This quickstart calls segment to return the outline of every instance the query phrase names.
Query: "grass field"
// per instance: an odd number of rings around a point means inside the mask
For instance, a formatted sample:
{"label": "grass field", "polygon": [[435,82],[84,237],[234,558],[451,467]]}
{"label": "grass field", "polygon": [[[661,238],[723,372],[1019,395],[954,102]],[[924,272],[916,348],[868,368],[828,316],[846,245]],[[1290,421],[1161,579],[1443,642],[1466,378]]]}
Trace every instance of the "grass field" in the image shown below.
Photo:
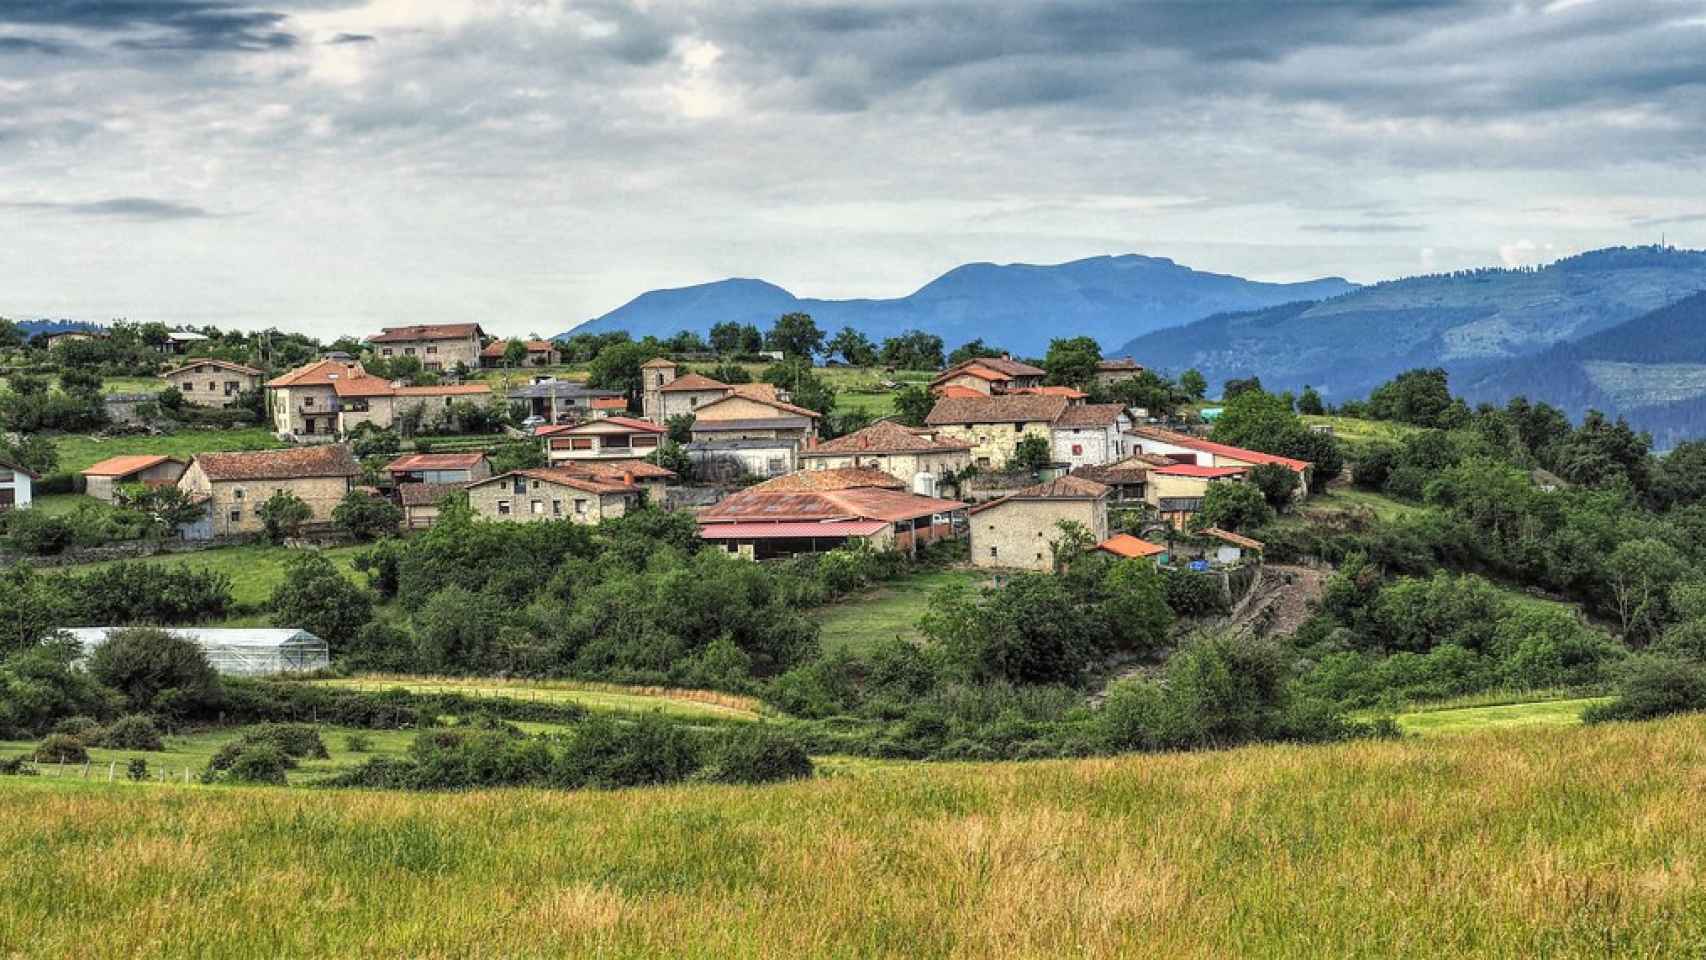
{"label": "grass field", "polygon": [[1383,494],[1345,484],[1337,484],[1324,493],[1312,496],[1304,503],[1302,509],[1309,512],[1340,510],[1369,509],[1381,520],[1392,520],[1425,512],[1428,508],[1420,504],[1406,502]]}
{"label": "grass field", "polygon": [[[145,759],[156,776],[164,771],[168,781],[181,783],[185,769],[192,780],[204,769],[218,749],[251,728],[233,727],[210,732],[166,737],[164,751],[111,750],[91,747],[89,778],[105,782],[112,764],[117,764],[115,779],[124,779],[126,763],[134,756]],[[414,731],[357,731],[353,729],[327,726],[319,728],[322,739],[328,749],[329,760],[305,759],[289,775],[292,782],[305,782],[359,764],[374,754],[396,755],[405,752],[414,738]],[[0,741],[0,757],[32,752],[38,741]],[[62,768],[48,763],[42,767],[44,776],[66,779],[82,779],[82,768],[74,766]],[[358,732],[369,738],[370,750],[360,753],[347,750],[346,737]]]}
{"label": "grass field", "polygon": [[926,610],[931,594],[945,585],[956,582],[977,583],[987,580],[987,575],[970,570],[945,570],[916,575],[892,584],[887,584],[866,595],[814,611],[814,616],[821,625],[820,641],[825,649],[844,647],[855,652],[864,652],[880,641],[898,636],[915,640],[920,638],[917,628],[918,619]]}
{"label": "grass field", "polygon": [[1396,443],[1423,429],[1409,424],[1338,416],[1303,416],[1303,420],[1311,426],[1324,425],[1332,427],[1334,437],[1353,445],[1364,444],[1378,441]]}
{"label": "grass field", "polygon": [[1490,729],[1533,726],[1568,726],[1580,724],[1582,711],[1591,705],[1603,702],[1610,698],[1581,698],[1575,699],[1442,709],[1428,709],[1398,714],[1396,720],[1401,730],[1408,734],[1427,736],[1485,731]]}
{"label": "grass field", "polygon": [[76,473],[102,460],[115,456],[138,454],[176,456],[187,460],[196,453],[207,452],[272,449],[284,446],[264,426],[232,429],[188,430],[161,436],[129,436],[101,439],[86,435],[65,435],[54,438],[59,455],[58,472]]}
{"label": "grass field", "polygon": [[631,712],[657,711],[687,719],[717,718],[754,720],[760,716],[760,706],[756,699],[721,692],[668,688],[632,687],[571,681],[543,680],[514,681],[486,678],[438,678],[376,675],[314,682],[330,686],[377,691],[401,687],[417,692],[447,692],[479,697],[496,697],[578,703],[590,709]]}
{"label": "grass field", "polygon": [[[196,569],[210,569],[226,573],[233,578],[233,599],[240,605],[256,605],[265,603],[284,578],[286,561],[300,551],[263,544],[253,544],[147,558],[147,562],[175,565],[181,563]],[[363,575],[350,569],[350,560],[364,548],[350,546],[332,548],[322,551],[347,575],[359,582],[365,582]],[[43,572],[51,574],[68,571],[83,573],[99,570],[117,561],[102,562],[61,567],[43,568]]]}
{"label": "grass field", "polygon": [[766,788],[681,787],[607,793],[504,791],[433,795],[87,784],[40,778],[0,779],[0,948],[13,957],[907,957],[1666,957],[1698,955],[1706,925],[1706,720],[1698,716],[1642,725],[1496,732],[1440,739],[1037,763],[908,766]]}

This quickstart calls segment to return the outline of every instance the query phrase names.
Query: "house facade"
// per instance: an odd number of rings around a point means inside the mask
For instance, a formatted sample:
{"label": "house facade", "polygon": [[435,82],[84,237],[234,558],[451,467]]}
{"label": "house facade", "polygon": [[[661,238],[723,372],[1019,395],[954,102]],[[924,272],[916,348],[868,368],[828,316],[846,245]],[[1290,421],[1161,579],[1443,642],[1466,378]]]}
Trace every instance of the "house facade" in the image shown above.
{"label": "house facade", "polygon": [[694,464],[696,476],[713,483],[729,483],[748,476],[767,478],[785,475],[799,469],[797,458],[800,451],[799,444],[793,439],[730,439],[688,443],[682,448]]}
{"label": "house facade", "polygon": [[367,342],[377,356],[387,359],[409,356],[419,359],[424,369],[437,372],[452,370],[459,364],[470,369],[479,367],[482,349],[483,331],[477,322],[456,324],[422,325],[384,328],[381,333],[368,337]]}
{"label": "house facade", "polygon": [[1141,453],[1164,456],[1177,462],[1206,467],[1234,467],[1247,468],[1263,464],[1281,464],[1294,471],[1298,478],[1298,497],[1307,497],[1313,465],[1308,462],[1219,443],[1188,434],[1147,425],[1139,425],[1129,431]]}
{"label": "house facade", "polygon": [[570,462],[608,462],[639,461],[656,452],[668,432],[662,427],[648,421],[625,417],[609,417],[589,421],[573,426],[546,429],[537,434],[545,439],[548,461],[553,465]]}
{"label": "house facade", "polygon": [[23,509],[30,507],[33,501],[33,484],[37,477],[34,473],[8,461],[0,460],[0,510]]}
{"label": "house facade", "polygon": [[1109,538],[1108,503],[1110,490],[1101,484],[1067,475],[970,509],[971,558],[979,567],[1017,569],[1047,572],[1054,570],[1054,546],[1061,538],[1060,521],[1071,521],[1083,525],[1097,544]]}
{"label": "house facade", "polygon": [[973,463],[971,446],[962,441],[938,435],[935,431],[910,429],[892,421],[879,421],[854,433],[821,443],[809,444],[798,452],[801,469],[818,471],[850,467],[865,467],[879,470],[898,479],[914,492],[934,497],[943,478],[963,471]]}
{"label": "house facade", "polygon": [[1142,374],[1145,368],[1129,357],[1111,358],[1097,362],[1093,376],[1094,383],[1104,386],[1110,386],[1116,383],[1136,377]]}
{"label": "house facade", "polygon": [[171,386],[177,388],[186,402],[202,407],[221,408],[236,404],[242,392],[255,389],[261,384],[262,372],[252,367],[220,360],[204,359],[190,362],[160,375]]}
{"label": "house facade", "polygon": [[110,458],[99,462],[82,471],[86,494],[108,503],[116,503],[121,489],[127,485],[166,486],[175,485],[188,468],[186,461],[171,457],[155,455],[130,455]]}
{"label": "house facade", "polygon": [[406,529],[415,530],[430,528],[437,521],[444,498],[460,493],[464,488],[463,483],[432,483],[410,482],[398,485],[399,502],[404,514],[401,525]]}
{"label": "house facade", "polygon": [[485,519],[512,522],[568,521],[579,524],[595,524],[624,515],[641,504],[644,494],[638,485],[620,480],[597,479],[563,470],[541,468],[514,471],[470,484],[466,488],[470,506],[476,515]]}
{"label": "house facade", "polygon": [[311,524],[330,523],[333,510],[353,487],[362,471],[346,445],[336,444],[267,451],[210,453],[197,454],[176,484],[193,498],[207,501],[213,536],[255,534],[265,529],[258,509],[277,492],[288,491],[308,505]]}
{"label": "house facade", "polygon": [[960,442],[968,446],[973,464],[984,470],[1003,470],[1010,463],[1020,442],[1031,435],[1042,439],[1053,452],[1053,426],[1071,403],[1067,398],[1029,395],[1003,395],[973,398],[944,397],[938,400],[926,419],[926,426],[935,430],[937,436]]}
{"label": "house facade", "polygon": [[1077,404],[1068,406],[1051,426],[1053,460],[1074,469],[1085,466],[1097,466],[1123,460],[1137,445],[1126,435],[1135,422],[1132,413],[1121,404]]}
{"label": "house facade", "polygon": [[[525,367],[545,367],[559,365],[561,354],[555,342],[547,340],[527,340],[522,342],[525,347],[525,355],[521,365]],[[516,341],[506,340],[497,340],[480,350],[480,366],[488,368],[501,368],[507,365],[506,359],[509,344]]]}
{"label": "house facade", "polygon": [[490,463],[484,453],[433,453],[404,455],[387,464],[386,471],[397,484],[426,484],[430,485],[463,484],[487,478],[491,475]]}
{"label": "house facade", "polygon": [[1177,463],[1163,467],[1154,467],[1149,470],[1143,500],[1154,508],[1159,517],[1178,529],[1184,529],[1189,521],[1201,508],[1203,500],[1210,485],[1219,482],[1242,482],[1247,467],[1209,467],[1186,463]]}
{"label": "house facade", "polygon": [[625,395],[619,391],[590,389],[583,381],[546,378],[508,391],[507,396],[512,405],[522,406],[526,416],[538,416],[550,424],[570,424],[593,418],[601,411],[605,414],[619,414],[626,409],[627,401]]}
{"label": "house facade", "polygon": [[282,438],[295,440],[336,438],[345,435],[365,422],[382,429],[405,426],[411,420],[424,427],[448,419],[456,402],[488,402],[492,394],[488,384],[478,383],[404,386],[368,373],[359,363],[323,359],[291,371],[266,383],[269,409],[274,431]]}
{"label": "house facade", "polygon": [[976,358],[953,365],[936,376],[930,383],[932,392],[938,395],[966,396],[973,392],[985,396],[1001,395],[1041,386],[1047,372],[1032,365],[1012,360],[1010,356],[985,358]]}

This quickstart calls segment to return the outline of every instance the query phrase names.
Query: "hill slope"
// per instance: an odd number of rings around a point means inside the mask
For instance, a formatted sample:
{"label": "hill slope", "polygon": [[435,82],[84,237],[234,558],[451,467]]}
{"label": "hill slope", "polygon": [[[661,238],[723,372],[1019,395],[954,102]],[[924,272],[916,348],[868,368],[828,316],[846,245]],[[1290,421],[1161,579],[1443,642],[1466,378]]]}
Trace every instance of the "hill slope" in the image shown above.
{"label": "hill slope", "polygon": [[1289,305],[1215,317],[1137,338],[1114,352],[1133,355],[1151,366],[1177,372],[1195,366],[1216,386],[1228,378],[1259,375],[1267,386],[1294,389],[1311,383],[1336,400],[1358,396],[1398,371],[1417,366],[1445,366],[1464,380],[1499,364],[1609,329],[1706,288],[1706,252],[1647,247],[1609,249],[1587,253],[1535,270],[1488,270],[1411,278],[1369,286],[1319,303]]}
{"label": "hill slope", "polygon": [[1693,956],[1706,931],[1706,792],[1706,717],[1657,722],[1311,747],[1282,746],[1109,760],[867,767],[806,783],[764,788],[679,787],[595,794],[516,790],[420,795],[84,783],[76,780],[0,778],[1,925],[11,955],[51,957],[587,956],[804,957],[1478,957]]}
{"label": "hill slope", "polygon": [[643,294],[621,307],[576,328],[573,332],[629,331],[636,336],[668,336],[685,329],[705,334],[714,323],[732,321],[767,327],[781,312],[809,312],[828,332],[851,325],[877,340],[916,328],[940,335],[951,347],[976,337],[1025,355],[1041,355],[1052,336],[1090,335],[1108,348],[1138,335],[1226,311],[1251,309],[1294,300],[1327,298],[1354,288],[1346,280],[1331,278],[1295,284],[1271,284],[1193,270],[1163,258],[1126,255],[1098,257],[1055,265],[973,263],[953,269],[908,296],[895,299],[831,300],[801,298],[761,280],[738,279]]}

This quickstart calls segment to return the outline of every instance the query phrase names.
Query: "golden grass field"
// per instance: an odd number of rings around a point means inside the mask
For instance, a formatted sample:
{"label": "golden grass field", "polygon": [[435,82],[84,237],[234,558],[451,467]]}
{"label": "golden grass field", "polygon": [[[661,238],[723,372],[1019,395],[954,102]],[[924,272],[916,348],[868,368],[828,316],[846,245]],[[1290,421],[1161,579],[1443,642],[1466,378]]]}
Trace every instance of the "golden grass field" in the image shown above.
{"label": "golden grass field", "polygon": [[90,784],[7,778],[0,782],[0,955],[12,957],[1162,957],[1690,957],[1706,945],[1706,717],[1639,725],[1511,730],[1432,739],[1065,762],[854,767],[804,784],[763,788],[688,787],[608,793],[495,792],[442,795]]}

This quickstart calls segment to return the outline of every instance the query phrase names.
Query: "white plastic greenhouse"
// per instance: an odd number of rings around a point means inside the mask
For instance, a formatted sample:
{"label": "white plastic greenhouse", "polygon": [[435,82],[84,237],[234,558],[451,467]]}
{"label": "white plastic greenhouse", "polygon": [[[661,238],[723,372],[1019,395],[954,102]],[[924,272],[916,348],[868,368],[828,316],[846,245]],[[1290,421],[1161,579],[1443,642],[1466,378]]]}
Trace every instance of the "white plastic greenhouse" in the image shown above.
{"label": "white plastic greenhouse", "polygon": [[[221,674],[251,676],[316,670],[330,666],[328,643],[303,629],[258,629],[170,628],[167,632],[192,641],[202,648],[212,666]],[[65,630],[81,645],[85,657],[89,655],[113,633],[126,628],[114,627],[90,627]]]}

